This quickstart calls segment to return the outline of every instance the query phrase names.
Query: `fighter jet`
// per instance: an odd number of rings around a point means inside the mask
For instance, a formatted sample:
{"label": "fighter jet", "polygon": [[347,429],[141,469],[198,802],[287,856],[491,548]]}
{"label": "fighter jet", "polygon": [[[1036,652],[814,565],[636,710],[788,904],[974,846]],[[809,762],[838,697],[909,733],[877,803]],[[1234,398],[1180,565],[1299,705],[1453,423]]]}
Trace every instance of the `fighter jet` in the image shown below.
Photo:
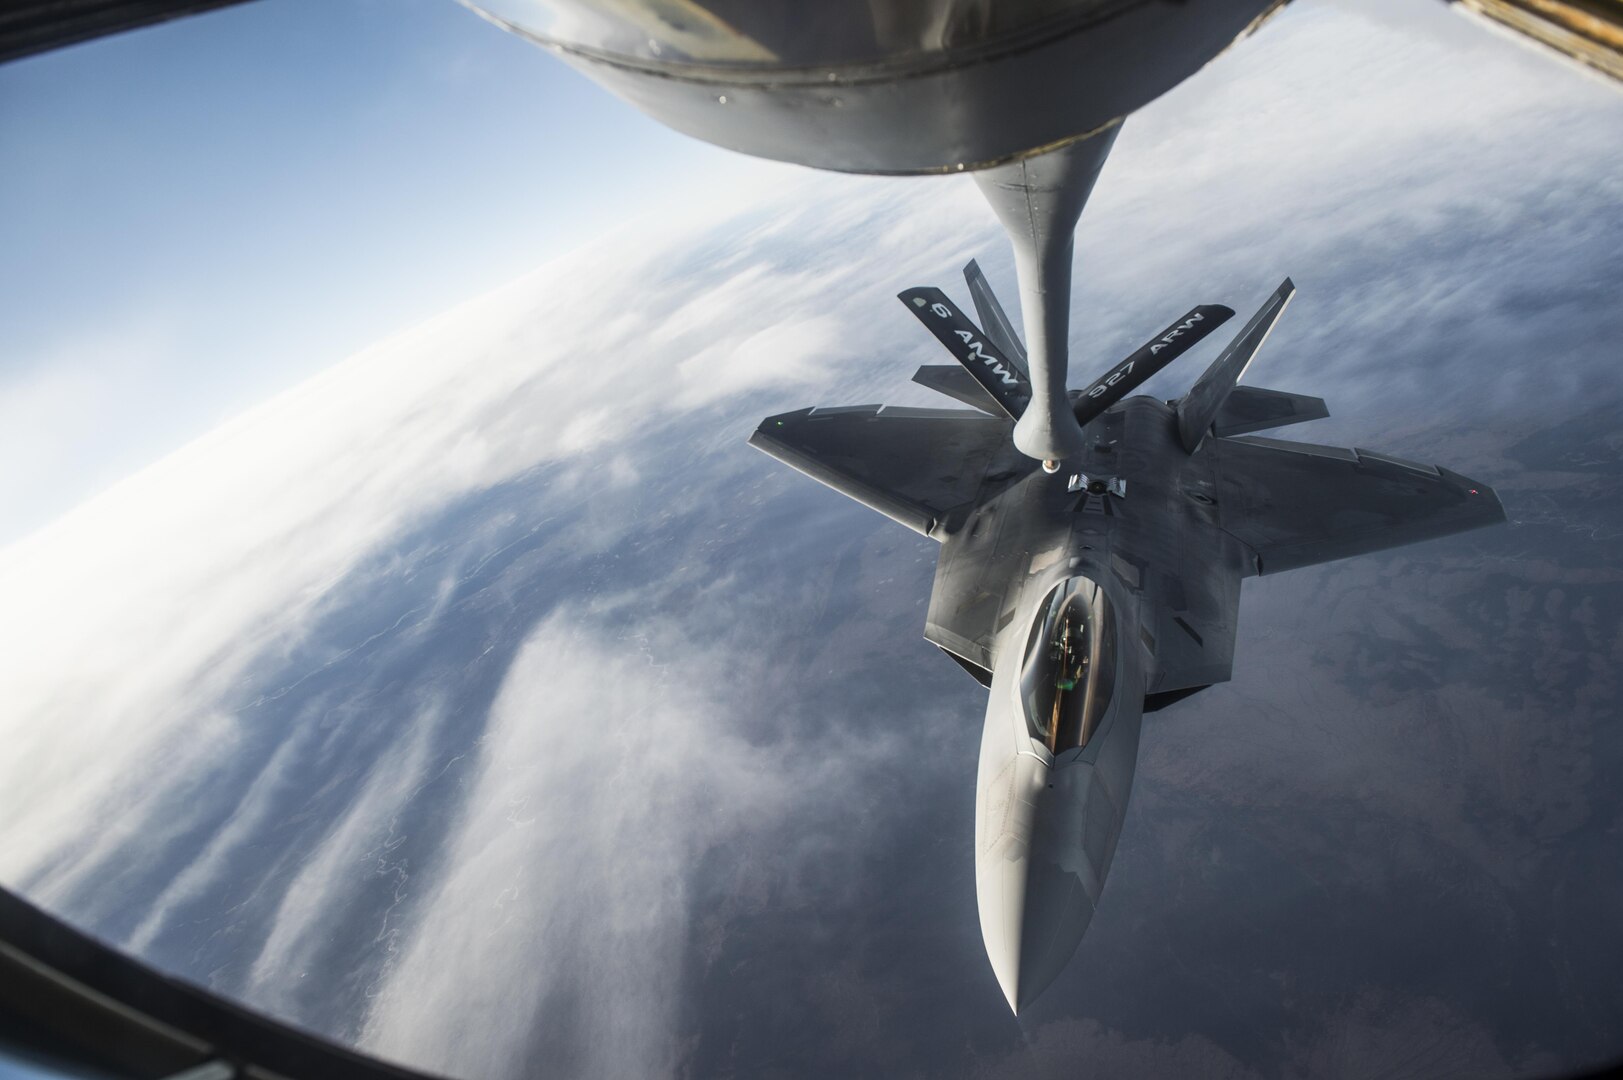
{"label": "fighter jet", "polygon": [[922,366],[913,379],[972,408],[928,409],[868,405],[811,408],[768,417],[749,440],[764,452],[941,545],[923,634],[988,690],[976,790],[976,887],[983,940],[997,981],[1016,1014],[1053,982],[1075,951],[1102,896],[1132,787],[1142,716],[1231,678],[1242,580],[1404,545],[1504,521],[1504,510],[1490,487],[1446,469],[1369,451],[1282,440],[1251,434],[1329,415],[1322,399],[1237,384],[1294,293],[1287,278],[1180,399],[1127,395],[1235,314],[1223,305],[1197,305],[1086,388],[1063,395],[1084,440],[1053,472],[1015,447],[1016,422],[1035,400],[1022,342],[975,262],[964,268],[979,326],[937,288],[908,288],[899,298],[949,350],[960,366]]}

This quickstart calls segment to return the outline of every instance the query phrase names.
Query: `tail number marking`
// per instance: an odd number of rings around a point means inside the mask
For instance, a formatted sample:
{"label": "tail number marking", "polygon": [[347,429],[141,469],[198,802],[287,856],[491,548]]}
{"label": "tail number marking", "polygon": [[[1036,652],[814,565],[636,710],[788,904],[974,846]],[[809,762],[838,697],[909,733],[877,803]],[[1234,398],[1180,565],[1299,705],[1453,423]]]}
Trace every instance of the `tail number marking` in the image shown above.
{"label": "tail number marking", "polygon": [[1110,374],[1089,390],[1087,396],[1091,398],[1096,398],[1121,381],[1135,366],[1136,360],[1129,360],[1126,364]]}
{"label": "tail number marking", "polygon": [[1168,346],[1178,337],[1193,327],[1196,322],[1203,321],[1204,316],[1197,312],[1188,319],[1174,327],[1151,345],[1149,351],[1152,356]]}
{"label": "tail number marking", "polygon": [[[1021,384],[1019,378],[994,356],[986,354],[986,347],[970,333],[964,330],[953,331],[965,344],[971,358],[980,362],[985,366],[1006,385],[1017,387]],[[933,314],[942,319],[952,319],[955,313],[943,304],[937,302],[932,304],[930,309]]]}

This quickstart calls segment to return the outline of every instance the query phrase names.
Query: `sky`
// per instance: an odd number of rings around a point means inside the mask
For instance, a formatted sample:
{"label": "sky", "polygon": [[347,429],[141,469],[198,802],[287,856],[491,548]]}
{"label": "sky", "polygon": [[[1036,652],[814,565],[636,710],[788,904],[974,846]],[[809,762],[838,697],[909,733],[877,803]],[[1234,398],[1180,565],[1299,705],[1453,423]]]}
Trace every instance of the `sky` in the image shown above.
{"label": "sky", "polygon": [[752,196],[787,170],[694,143],[646,119],[553,58],[445,0],[272,0],[59,50],[0,67],[0,401],[0,457],[27,465],[0,475],[0,545],[31,531],[105,486],[360,348],[488,290],[616,227],[646,219],[684,218],[713,199]]}
{"label": "sky", "polygon": [[[973,780],[984,692],[920,639],[934,546],[744,446],[762,415],[816,403],[939,404],[906,377],[940,351],[893,299],[899,287],[954,278],[972,254],[1012,301],[1008,248],[969,180],[884,181],[773,170],[754,198],[625,223],[610,210],[558,252],[519,251],[482,281],[397,283],[326,362],[291,341],[284,370],[255,333],[280,302],[242,293],[217,347],[261,372],[264,394],[212,383],[194,414],[177,411],[148,467],[124,434],[124,479],[0,551],[0,745],[0,881],[164,969],[388,1057],[466,1077],[560,1075],[862,1076],[1168,1075],[1545,1075],[1617,1054],[1622,762],[1616,672],[1623,667],[1623,459],[1616,435],[1620,185],[1619,98],[1432,8],[1399,24],[1342,6],[1302,4],[1126,126],[1079,231],[1073,350],[1079,382],[1200,301],[1253,310],[1288,272],[1300,291],[1246,381],[1327,398],[1333,415],[1286,437],[1379,448],[1488,479],[1506,501],[1507,527],[1245,585],[1235,679],[1150,718],[1117,860],[1091,932],[1061,982],[1016,1022],[986,966],[973,904]],[[347,317],[375,283],[359,273],[312,291]],[[1148,392],[1172,397],[1215,352],[1214,341],[1159,376]],[[682,143],[704,170],[740,159]],[[481,242],[509,244],[505,214]],[[114,378],[87,402],[129,394]]]}

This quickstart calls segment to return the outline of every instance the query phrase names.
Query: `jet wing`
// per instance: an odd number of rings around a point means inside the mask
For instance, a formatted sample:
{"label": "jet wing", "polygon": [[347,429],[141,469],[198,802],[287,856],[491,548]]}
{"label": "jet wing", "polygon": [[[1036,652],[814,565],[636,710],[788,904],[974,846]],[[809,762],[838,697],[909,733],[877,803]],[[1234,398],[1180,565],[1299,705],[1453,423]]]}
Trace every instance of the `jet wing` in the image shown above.
{"label": "jet wing", "polygon": [[827,486],[926,536],[954,510],[974,500],[995,451],[1009,443],[1012,422],[976,412],[866,405],[805,409],[766,418],[750,438],[750,444]]}
{"label": "jet wing", "polygon": [[1258,573],[1272,573],[1382,550],[1502,522],[1506,514],[1491,488],[1443,468],[1415,463],[1366,450],[1331,447],[1252,436],[1209,439],[1218,492],[1217,507],[1221,527],[1253,550]]}

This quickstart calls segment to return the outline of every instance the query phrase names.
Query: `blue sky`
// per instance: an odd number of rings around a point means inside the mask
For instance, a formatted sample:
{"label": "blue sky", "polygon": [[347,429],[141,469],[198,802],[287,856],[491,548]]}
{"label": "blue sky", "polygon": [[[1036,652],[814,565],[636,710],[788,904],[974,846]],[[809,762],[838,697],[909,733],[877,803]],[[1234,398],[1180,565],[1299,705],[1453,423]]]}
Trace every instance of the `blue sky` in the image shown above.
{"label": "blue sky", "polygon": [[557,60],[445,0],[271,0],[47,54],[1,67],[0,71],[0,456],[23,464],[0,479],[0,545],[16,538],[270,394],[381,338],[525,272],[639,214],[675,214],[711,186],[750,185],[773,168],[683,138],[642,117]]}

